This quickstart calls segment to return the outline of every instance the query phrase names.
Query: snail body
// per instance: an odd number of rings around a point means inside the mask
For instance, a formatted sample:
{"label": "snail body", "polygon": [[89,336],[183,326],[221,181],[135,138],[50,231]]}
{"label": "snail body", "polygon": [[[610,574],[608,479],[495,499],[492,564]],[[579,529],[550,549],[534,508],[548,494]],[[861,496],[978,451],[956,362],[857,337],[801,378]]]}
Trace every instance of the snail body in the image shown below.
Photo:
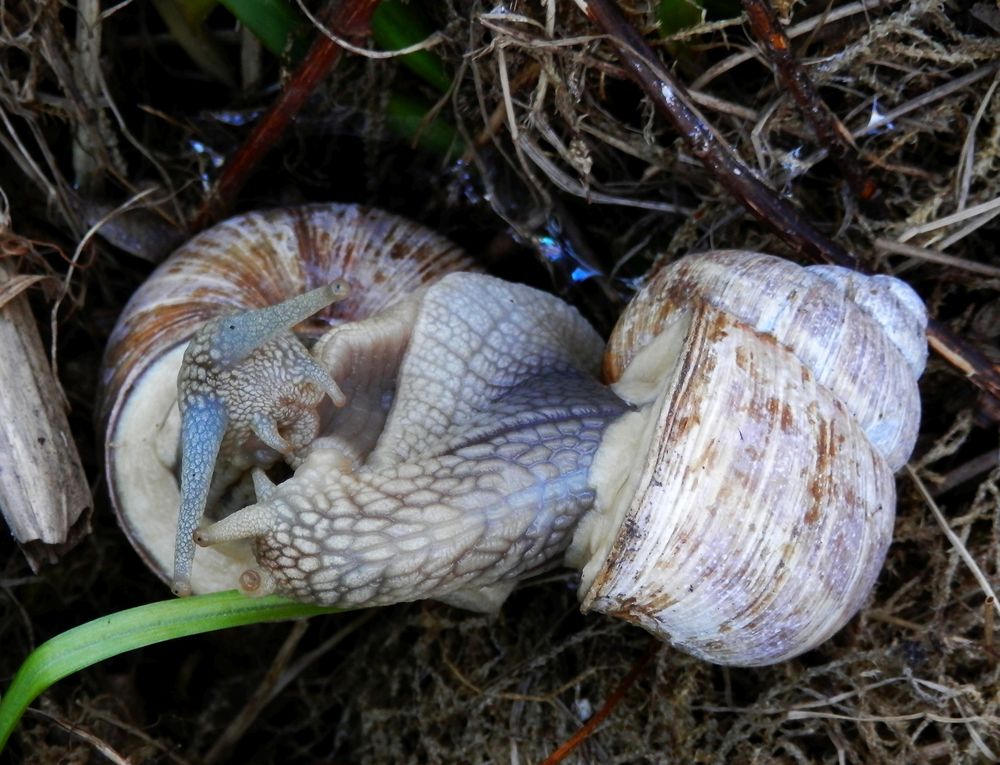
{"label": "snail body", "polygon": [[[582,606],[624,618],[707,660],[735,664],[771,663],[810,649],[844,625],[870,593],[890,540],[895,500],[892,475],[911,450],[919,416],[915,381],[923,364],[922,303],[900,282],[827,269],[805,270],[768,255],[731,251],[688,256],[656,276],[628,307],[602,356],[602,341],[576,311],[549,294],[475,273],[443,273],[469,264],[443,244],[447,267],[427,266],[409,294],[326,331],[308,350],[309,395],[303,427],[278,417],[223,438],[216,476],[235,464],[254,475],[239,483],[208,492],[211,520],[193,535],[199,545],[191,580],[196,591],[233,586],[330,605],[367,606],[431,597],[474,610],[495,610],[518,580],[563,560],[582,571]],[[181,439],[175,426],[170,438],[130,435],[156,454],[177,504],[177,465],[164,459]],[[130,441],[122,436],[136,420],[127,394],[112,406],[110,445]],[[334,267],[286,296],[342,278],[350,284],[349,296],[324,311],[327,317],[366,289]],[[108,453],[112,485],[123,471],[121,449]],[[178,396],[176,384],[157,399],[168,411]],[[177,376],[183,340],[166,353]],[[185,363],[180,377],[204,378]],[[116,489],[116,500],[120,508],[132,495]],[[157,570],[166,578],[167,558],[160,554]],[[271,213],[283,222],[303,213]],[[306,435],[291,445],[287,431]],[[141,312],[130,305],[123,323]],[[194,453],[185,436],[180,454]],[[203,336],[215,343],[218,325]],[[875,374],[876,386],[857,378]]]}
{"label": "snail body", "polygon": [[[406,351],[376,365],[397,382],[392,407],[373,451],[364,455],[331,441],[318,441],[294,476],[265,492],[258,502],[201,531],[196,540],[203,545],[254,539],[259,566],[248,578],[256,591],[275,591],[306,601],[339,606],[376,605],[432,597],[479,610],[495,610],[518,579],[551,565],[561,556],[581,515],[591,506],[594,494],[587,482],[590,464],[607,424],[625,411],[622,402],[596,380],[602,342],[575,310],[548,294],[479,274],[450,274],[391,313],[367,320]],[[354,354],[352,335],[372,335],[361,321],[358,326],[332,330],[313,350],[319,363],[333,371],[352,365],[339,360]]]}

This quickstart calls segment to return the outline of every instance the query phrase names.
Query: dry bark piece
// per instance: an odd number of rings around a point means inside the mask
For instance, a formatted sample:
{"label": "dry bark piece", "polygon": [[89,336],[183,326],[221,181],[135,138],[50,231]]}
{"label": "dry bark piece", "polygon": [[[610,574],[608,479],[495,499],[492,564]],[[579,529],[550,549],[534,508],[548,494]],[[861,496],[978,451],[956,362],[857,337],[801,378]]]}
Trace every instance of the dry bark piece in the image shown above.
{"label": "dry bark piece", "polygon": [[38,331],[25,298],[19,294],[5,302],[1,296],[14,277],[9,267],[0,261],[0,387],[0,491],[0,510],[33,570],[37,572],[43,564],[53,564],[90,531],[89,519],[92,508],[92,497],[64,411],[62,394],[49,366]]}

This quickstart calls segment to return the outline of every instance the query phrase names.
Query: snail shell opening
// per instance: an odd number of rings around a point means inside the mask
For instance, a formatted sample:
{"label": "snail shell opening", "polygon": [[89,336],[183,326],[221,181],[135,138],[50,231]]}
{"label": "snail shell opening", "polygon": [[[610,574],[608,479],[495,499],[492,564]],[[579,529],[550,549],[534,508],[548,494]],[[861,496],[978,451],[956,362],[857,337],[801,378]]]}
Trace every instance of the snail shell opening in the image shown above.
{"label": "snail shell opening", "polygon": [[[118,513],[119,521],[133,545],[150,568],[168,582],[173,566],[174,544],[180,500],[178,476],[179,468],[180,417],[178,408],[176,383],[186,344],[181,343],[149,366],[117,411],[106,447],[107,470],[112,501]],[[192,578],[196,594],[231,589],[240,572],[256,564],[250,544],[234,544],[200,553],[195,561]]]}

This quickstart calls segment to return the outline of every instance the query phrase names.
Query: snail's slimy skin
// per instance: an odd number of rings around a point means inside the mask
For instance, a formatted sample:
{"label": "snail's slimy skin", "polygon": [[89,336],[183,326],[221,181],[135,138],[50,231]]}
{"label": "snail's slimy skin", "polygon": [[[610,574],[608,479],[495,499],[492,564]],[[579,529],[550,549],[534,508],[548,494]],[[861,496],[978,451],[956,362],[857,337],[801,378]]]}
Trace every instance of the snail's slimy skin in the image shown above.
{"label": "snail's slimy skin", "polygon": [[314,349],[317,361],[337,378],[361,365],[395,381],[395,393],[378,441],[368,454],[336,432],[316,442],[292,478],[274,487],[259,482],[260,501],[197,533],[201,545],[253,538],[260,570],[241,579],[245,588],[272,591],[324,605],[367,606],[434,597],[477,610],[495,610],[518,579],[560,560],[580,517],[594,501],[587,475],[607,424],[625,412],[625,405],[596,379],[602,341],[577,312],[551,295],[477,274],[454,274],[387,314],[335,330]]}
{"label": "snail's slimy skin", "polygon": [[345,402],[343,393],[325,369],[318,365],[291,331],[295,325],[348,293],[346,283],[335,282],[270,307],[230,314],[207,322],[190,340],[178,378],[178,399],[181,417],[181,502],[175,546],[174,593],[191,594],[191,568],[194,554],[193,535],[208,503],[216,465],[221,465],[215,491],[233,482],[233,471],[244,472],[255,462],[246,452],[253,436],[291,461],[316,438],[319,426],[317,407],[325,395],[341,407]]}

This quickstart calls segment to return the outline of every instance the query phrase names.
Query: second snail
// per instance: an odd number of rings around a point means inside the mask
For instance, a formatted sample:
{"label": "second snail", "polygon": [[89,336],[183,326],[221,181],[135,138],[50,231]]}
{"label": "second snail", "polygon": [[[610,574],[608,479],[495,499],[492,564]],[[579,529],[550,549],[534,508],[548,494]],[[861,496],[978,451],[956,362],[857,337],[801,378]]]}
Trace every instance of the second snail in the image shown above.
{"label": "second snail", "polygon": [[106,354],[104,379],[108,480],[121,524],[149,566],[181,593],[241,588],[328,605],[358,607],[429,598],[480,611],[496,611],[520,579],[565,563],[579,570],[582,607],[628,620],[706,661],[739,665],[772,664],[811,649],[840,629],[862,606],[874,585],[891,539],[895,504],[893,476],[912,451],[919,420],[918,379],[926,358],[924,305],[907,285],[890,277],[867,277],[834,267],[804,268],[765,254],[719,250],[681,258],[654,276],[630,303],[606,345],[575,309],[547,293],[470,271],[472,263],[455,245],[425,229],[380,211],[341,205],[318,205],[242,215],[196,237],[163,264],[127,305]]}

